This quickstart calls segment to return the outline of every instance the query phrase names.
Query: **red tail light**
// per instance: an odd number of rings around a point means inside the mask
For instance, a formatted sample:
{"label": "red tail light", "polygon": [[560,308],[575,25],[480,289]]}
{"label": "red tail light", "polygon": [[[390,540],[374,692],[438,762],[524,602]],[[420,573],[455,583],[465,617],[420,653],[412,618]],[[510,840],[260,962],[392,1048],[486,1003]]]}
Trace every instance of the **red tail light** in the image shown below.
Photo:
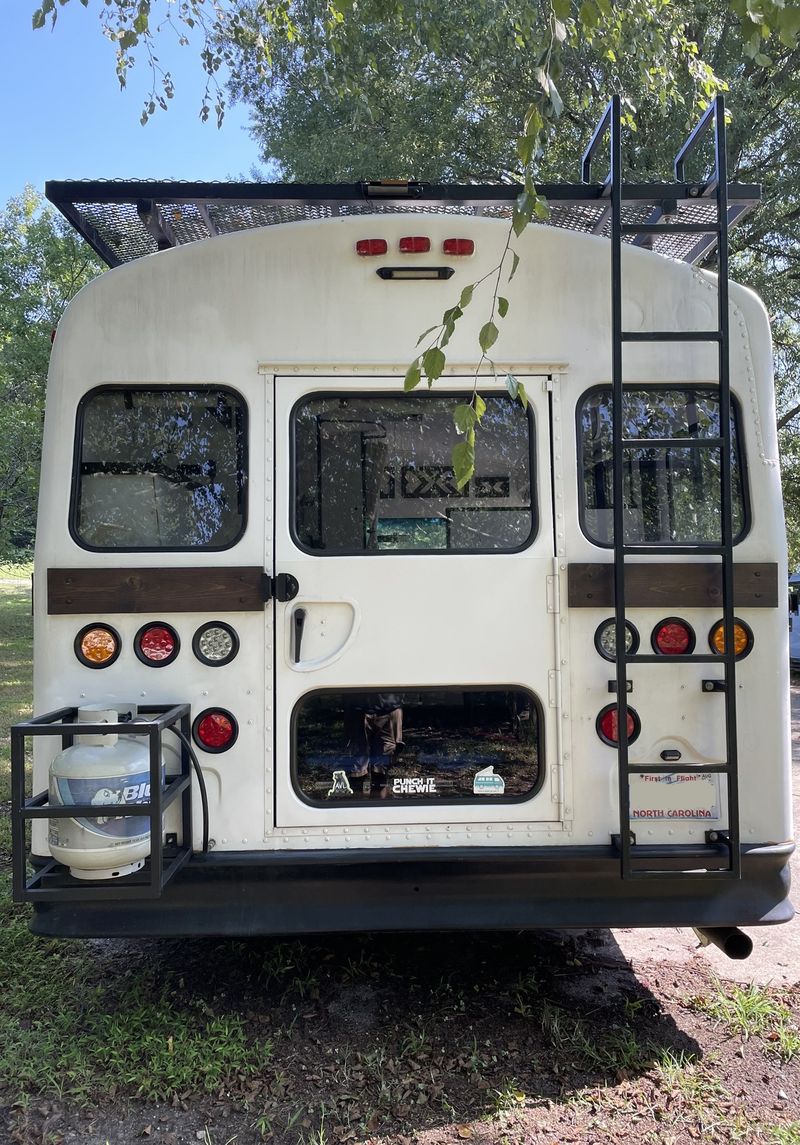
{"label": "red tail light", "polygon": [[401,253],[424,253],[430,251],[431,243],[429,238],[421,236],[408,236],[400,239],[399,244],[399,249]]}
{"label": "red tail light", "polygon": [[206,709],[197,716],[193,724],[192,733],[196,743],[207,752],[218,753],[228,750],[235,742],[238,736],[238,725],[234,716],[229,711],[222,709]]}
{"label": "red tail light", "polygon": [[[611,746],[616,746],[619,740],[619,712],[617,704],[612,704],[601,710],[596,721],[596,728],[598,736],[607,744]],[[639,735],[641,728],[640,720],[637,712],[629,707],[627,711],[627,721],[628,743],[632,743]]]}
{"label": "red tail light", "polygon": [[137,657],[143,662],[151,666],[164,666],[172,662],[177,656],[180,649],[180,642],[177,632],[168,624],[161,622],[151,622],[140,629],[134,639],[134,650]]}
{"label": "red tail light", "polygon": [[651,640],[654,651],[663,655],[687,655],[693,652],[695,645],[695,635],[691,627],[682,618],[670,617],[660,621],[653,630]]}
{"label": "red tail light", "polygon": [[443,253],[450,255],[461,256],[468,256],[474,254],[474,241],[470,239],[466,239],[450,238],[443,241]]}
{"label": "red tail light", "polygon": [[382,239],[363,239],[356,242],[356,251],[359,256],[376,256],[385,255],[388,250],[388,244],[386,240]]}

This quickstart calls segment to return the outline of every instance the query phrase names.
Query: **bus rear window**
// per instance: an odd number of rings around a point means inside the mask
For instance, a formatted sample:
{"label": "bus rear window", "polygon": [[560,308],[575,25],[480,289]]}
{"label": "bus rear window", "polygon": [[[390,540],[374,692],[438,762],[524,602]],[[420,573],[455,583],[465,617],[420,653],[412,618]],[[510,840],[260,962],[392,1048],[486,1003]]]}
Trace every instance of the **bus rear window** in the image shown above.
{"label": "bus rear window", "polygon": [[228,389],[202,387],[190,389],[108,387],[90,392],[79,407],[70,531],[81,546],[97,550],[218,550],[230,547],[239,539],[245,527],[245,480],[246,413],[243,399]]}
{"label": "bus rear window", "polygon": [[[714,445],[694,446],[689,442],[717,438],[721,429],[717,390],[685,387],[629,387],[623,394],[623,438],[640,439],[642,444],[626,447],[624,461],[624,503],[625,541],[632,544],[691,545],[720,545],[720,448]],[[578,408],[580,506],[582,530],[595,544],[613,545],[612,396],[610,387],[596,388],[584,396]],[[738,541],[745,531],[745,485],[735,403],[731,414],[733,540]],[[663,445],[664,438],[688,444]],[[662,444],[648,445],[648,439],[662,439]]]}

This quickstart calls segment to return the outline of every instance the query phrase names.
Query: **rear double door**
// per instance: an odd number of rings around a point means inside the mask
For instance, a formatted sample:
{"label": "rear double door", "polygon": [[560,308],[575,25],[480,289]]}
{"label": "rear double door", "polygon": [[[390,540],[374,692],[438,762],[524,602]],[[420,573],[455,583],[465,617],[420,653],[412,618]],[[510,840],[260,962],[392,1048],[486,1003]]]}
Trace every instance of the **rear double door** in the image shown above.
{"label": "rear double door", "polygon": [[274,417],[274,572],[280,598],[271,603],[273,706],[266,727],[274,726],[274,822],[278,829],[302,828],[304,833],[378,832],[386,843],[450,831],[458,838],[496,823],[552,823],[560,815],[553,775],[558,711],[552,704],[556,613],[548,608],[548,577],[554,573],[549,410],[545,378],[527,377],[528,411],[490,380],[479,389],[486,406],[478,434],[475,475],[459,490],[451,465],[451,448],[460,441],[453,424],[453,409],[471,398],[471,380],[454,378],[438,383],[434,392],[403,394],[401,379],[278,376],[271,380]]}

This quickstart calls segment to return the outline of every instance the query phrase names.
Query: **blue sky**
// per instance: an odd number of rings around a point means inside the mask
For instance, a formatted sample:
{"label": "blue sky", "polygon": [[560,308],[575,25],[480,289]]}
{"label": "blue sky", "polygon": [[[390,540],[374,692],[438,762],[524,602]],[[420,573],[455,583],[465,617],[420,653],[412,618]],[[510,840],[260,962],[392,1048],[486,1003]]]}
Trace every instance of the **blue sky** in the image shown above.
{"label": "blue sky", "polygon": [[244,108],[229,109],[220,130],[211,122],[202,125],[198,115],[203,86],[203,72],[192,49],[164,43],[159,56],[174,74],[176,94],[166,113],[159,111],[144,128],[138,121],[149,80],[143,59],[124,91],[120,91],[114,68],[114,46],[102,36],[98,16],[101,0],[91,0],[87,10],[76,0],[59,9],[57,28],[32,31],[31,16],[38,3],[33,0],[0,0],[0,208],[29,182],[41,191],[47,179],[105,178],[220,179],[248,173],[258,156],[246,129],[247,116]]}

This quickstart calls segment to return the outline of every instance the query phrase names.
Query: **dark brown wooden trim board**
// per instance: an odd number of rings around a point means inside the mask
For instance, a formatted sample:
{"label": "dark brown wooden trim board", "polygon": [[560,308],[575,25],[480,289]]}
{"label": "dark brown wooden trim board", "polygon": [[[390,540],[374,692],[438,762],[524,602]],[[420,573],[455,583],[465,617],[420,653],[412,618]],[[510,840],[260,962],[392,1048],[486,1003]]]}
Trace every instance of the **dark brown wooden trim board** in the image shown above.
{"label": "dark brown wooden trim board", "polygon": [[[685,563],[650,562],[625,565],[625,607],[660,607],[671,610],[682,608],[722,606],[721,567],[719,563]],[[571,563],[568,568],[568,605],[573,608],[601,607],[613,608],[614,571],[611,563]],[[740,563],[734,565],[734,606],[738,608],[774,608],[778,606],[778,588],[777,563]]]}
{"label": "dark brown wooden trim board", "polygon": [[263,569],[259,567],[173,567],[164,568],[52,568],[47,570],[48,613],[53,615],[82,614],[210,612],[264,611]]}

